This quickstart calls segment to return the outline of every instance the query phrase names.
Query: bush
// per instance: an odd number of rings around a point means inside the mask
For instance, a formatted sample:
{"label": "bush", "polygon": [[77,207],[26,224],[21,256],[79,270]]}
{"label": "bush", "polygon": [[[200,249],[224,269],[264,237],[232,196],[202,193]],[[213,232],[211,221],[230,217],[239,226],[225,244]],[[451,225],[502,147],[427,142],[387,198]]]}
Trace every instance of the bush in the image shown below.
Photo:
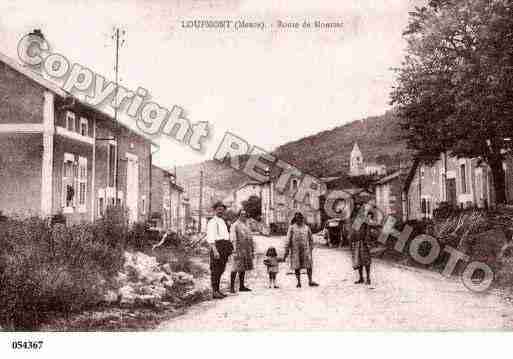
{"label": "bush", "polygon": [[137,251],[141,251],[148,247],[150,243],[149,240],[149,233],[148,229],[149,229],[148,225],[144,223],[139,222],[134,224],[128,233],[127,242],[127,246]]}
{"label": "bush", "polygon": [[457,248],[465,241],[474,235],[485,232],[492,228],[485,212],[478,210],[465,210],[456,212],[447,218],[436,220],[433,227],[434,231],[433,235],[443,242],[444,244],[448,244],[456,248]]}
{"label": "bush", "polygon": [[445,219],[455,215],[456,214],[461,210],[459,208],[452,205],[447,202],[441,202],[437,208],[433,210],[433,217],[437,220]]}
{"label": "bush", "polygon": [[52,226],[56,224],[66,224],[66,217],[61,213],[52,216],[51,221]]}
{"label": "bush", "polygon": [[34,330],[52,315],[59,314],[64,315],[81,310],[98,303],[102,298],[111,278],[115,276],[123,264],[123,232],[121,227],[111,227],[111,219],[102,220],[95,224],[89,224],[67,227],[61,224],[49,225],[41,219],[32,218],[23,220],[9,219],[0,223],[0,298],[0,327],[16,330]]}

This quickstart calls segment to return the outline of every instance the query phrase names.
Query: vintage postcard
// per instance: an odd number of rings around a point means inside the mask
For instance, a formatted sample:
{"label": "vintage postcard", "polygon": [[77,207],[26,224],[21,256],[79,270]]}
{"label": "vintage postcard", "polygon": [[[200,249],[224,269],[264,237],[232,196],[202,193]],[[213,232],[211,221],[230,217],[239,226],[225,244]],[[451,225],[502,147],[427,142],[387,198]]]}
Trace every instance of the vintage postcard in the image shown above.
{"label": "vintage postcard", "polygon": [[[233,0],[20,1],[4,0],[0,4],[0,329],[6,332],[147,332],[162,333],[237,331],[510,331],[513,327],[513,62],[513,2],[506,0],[375,0],[319,1]],[[44,350],[45,342],[36,338],[9,341],[10,352]]]}

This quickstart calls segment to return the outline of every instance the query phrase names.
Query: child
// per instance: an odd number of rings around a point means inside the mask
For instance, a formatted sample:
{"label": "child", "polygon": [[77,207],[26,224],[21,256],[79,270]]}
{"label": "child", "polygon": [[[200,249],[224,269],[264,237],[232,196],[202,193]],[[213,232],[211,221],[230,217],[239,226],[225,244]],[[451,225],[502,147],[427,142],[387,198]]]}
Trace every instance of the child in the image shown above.
{"label": "child", "polygon": [[264,261],[265,266],[266,264],[268,275],[269,273],[269,288],[273,287],[275,288],[279,288],[276,284],[276,280],[277,274],[279,271],[279,264],[280,260],[278,258],[277,252],[275,248],[273,247],[269,247],[266,253],[266,257]]}

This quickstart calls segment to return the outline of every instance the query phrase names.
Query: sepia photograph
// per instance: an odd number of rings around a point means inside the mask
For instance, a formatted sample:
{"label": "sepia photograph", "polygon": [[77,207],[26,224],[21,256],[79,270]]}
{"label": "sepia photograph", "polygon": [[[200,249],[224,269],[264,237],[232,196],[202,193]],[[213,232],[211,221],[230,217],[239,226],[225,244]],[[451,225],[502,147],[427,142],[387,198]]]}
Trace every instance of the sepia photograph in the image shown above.
{"label": "sepia photograph", "polygon": [[[513,3],[509,0],[352,0],[341,1],[225,0],[19,0],[0,1],[0,337],[8,354],[32,352],[51,357],[47,351],[68,339],[90,344],[115,333],[129,345],[170,339],[191,345],[182,355],[195,357],[212,345],[229,347],[236,333],[255,334],[261,343],[284,338],[283,355],[302,355],[298,343],[328,331],[338,342],[369,334],[347,355],[358,355],[367,345],[379,355],[383,344],[369,345],[377,336],[384,344],[393,333],[469,333],[504,333],[513,330]],[[193,335],[222,332],[228,336],[204,342]],[[237,357],[249,350],[245,347],[231,353]],[[274,350],[262,345],[263,356]]]}

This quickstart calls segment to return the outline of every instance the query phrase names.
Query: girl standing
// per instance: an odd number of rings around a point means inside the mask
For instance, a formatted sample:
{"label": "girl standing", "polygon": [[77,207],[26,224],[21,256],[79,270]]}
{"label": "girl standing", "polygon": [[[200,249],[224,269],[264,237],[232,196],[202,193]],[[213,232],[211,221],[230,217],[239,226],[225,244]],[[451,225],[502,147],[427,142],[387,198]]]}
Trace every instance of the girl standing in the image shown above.
{"label": "girl standing", "polygon": [[294,216],[289,227],[286,239],[287,242],[286,247],[286,251],[284,257],[284,261],[290,253],[290,265],[292,270],[294,270],[297,280],[297,288],[301,288],[301,282],[300,273],[301,269],[306,268],[309,282],[309,286],[318,286],[318,284],[312,280],[312,258],[313,240],[312,233],[309,227],[305,222],[304,217],[299,211]]}
{"label": "girl standing", "polygon": [[279,261],[276,249],[273,247],[269,247],[266,253],[266,257],[264,260],[264,264],[266,265],[268,274],[269,274],[269,288],[273,287],[275,288],[279,288],[276,283],[276,278],[279,271]]}

